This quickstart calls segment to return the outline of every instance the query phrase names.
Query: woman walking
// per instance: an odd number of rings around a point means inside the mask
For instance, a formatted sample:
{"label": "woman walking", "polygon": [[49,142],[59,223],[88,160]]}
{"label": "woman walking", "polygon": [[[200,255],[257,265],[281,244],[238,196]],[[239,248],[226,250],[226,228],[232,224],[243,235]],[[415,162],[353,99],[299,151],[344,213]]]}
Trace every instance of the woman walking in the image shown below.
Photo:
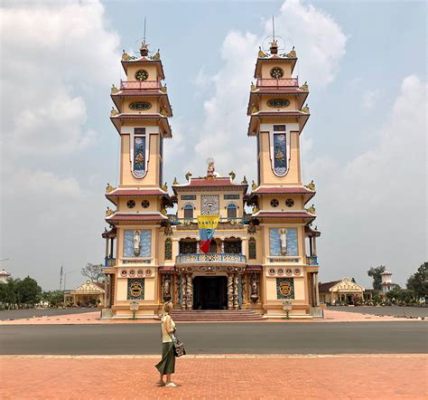
{"label": "woman walking", "polygon": [[[162,359],[156,366],[160,374],[159,386],[176,387],[175,383],[171,381],[171,376],[175,371],[175,356],[173,338],[175,330],[175,324],[170,314],[173,308],[172,302],[165,302],[163,309],[163,314],[161,320],[162,349]],[[162,379],[166,374],[166,382]]]}

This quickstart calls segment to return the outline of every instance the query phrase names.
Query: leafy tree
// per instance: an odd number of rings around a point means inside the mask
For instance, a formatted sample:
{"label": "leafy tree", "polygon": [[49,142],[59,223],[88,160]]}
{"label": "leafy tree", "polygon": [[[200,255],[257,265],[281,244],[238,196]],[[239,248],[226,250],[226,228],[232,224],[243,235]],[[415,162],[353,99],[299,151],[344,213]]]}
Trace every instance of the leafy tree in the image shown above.
{"label": "leafy tree", "polygon": [[421,298],[428,296],[428,262],[424,262],[418,269],[416,273],[410,276],[407,282],[407,288],[415,293],[415,297],[419,300]]}
{"label": "leafy tree", "polygon": [[38,285],[36,280],[28,276],[22,280],[17,279],[16,284],[16,289],[17,303],[19,307],[21,303],[22,304],[33,305],[37,303],[40,299],[41,294],[42,290],[40,286]]}
{"label": "leafy tree", "polygon": [[9,309],[17,303],[16,288],[16,284],[17,280],[12,278],[9,278],[6,283],[0,283],[0,302],[7,306],[8,310]]}
{"label": "leafy tree", "polygon": [[82,275],[89,278],[92,282],[103,282],[105,278],[103,271],[103,265],[101,264],[97,264],[87,263],[85,267],[81,270]]}
{"label": "leafy tree", "polygon": [[53,290],[55,291],[51,291],[43,292],[42,297],[43,300],[48,302],[50,307],[57,307],[63,304],[64,298],[64,291],[60,290]]}
{"label": "leafy tree", "polygon": [[387,268],[384,266],[380,266],[376,267],[371,267],[367,272],[368,276],[373,278],[373,289],[375,290],[379,290],[379,292],[382,288],[381,283],[382,282],[381,275],[385,270]]}

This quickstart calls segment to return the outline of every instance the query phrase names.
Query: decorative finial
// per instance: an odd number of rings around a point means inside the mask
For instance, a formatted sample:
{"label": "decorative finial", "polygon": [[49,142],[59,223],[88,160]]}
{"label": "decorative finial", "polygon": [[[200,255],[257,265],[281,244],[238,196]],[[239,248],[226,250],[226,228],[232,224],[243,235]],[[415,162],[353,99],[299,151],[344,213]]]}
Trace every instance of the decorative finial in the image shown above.
{"label": "decorative finial", "polygon": [[275,31],[274,16],[272,16],[272,40],[270,48],[270,53],[273,55],[277,55],[278,53],[278,43],[276,39],[275,38]]}
{"label": "decorative finial", "polygon": [[241,183],[247,185],[248,184],[246,176],[245,175]]}
{"label": "decorative finial", "polygon": [[166,181],[162,186],[162,190],[167,191],[168,191],[168,187]]}
{"label": "decorative finial", "polygon": [[111,183],[107,183],[106,189],[105,189],[107,194],[108,193],[109,193],[113,191],[114,190],[116,189],[111,185],[109,184]]}
{"label": "decorative finial", "polygon": [[189,180],[192,175],[192,174],[190,171],[186,173],[185,176],[186,180],[189,181]]}
{"label": "decorative finial", "polygon": [[106,217],[107,217],[111,216],[114,212],[113,210],[108,207],[107,208],[105,213]]}
{"label": "decorative finial", "polygon": [[130,58],[129,54],[124,50],[123,51],[122,56],[122,60],[124,61],[128,61]]}
{"label": "decorative finial", "polygon": [[157,60],[160,60],[160,50],[158,49],[156,53],[150,58],[155,61]]}
{"label": "decorative finial", "polygon": [[295,49],[295,47],[293,46],[291,51],[285,55],[289,58],[296,58],[297,56]]}
{"label": "decorative finial", "polygon": [[179,183],[176,177],[174,177],[173,185],[177,185]]}
{"label": "decorative finial", "polygon": [[267,54],[262,50],[260,46],[259,47],[258,56],[259,58],[263,58],[267,57]]}
{"label": "decorative finial", "polygon": [[113,107],[112,106],[111,113],[110,112],[111,116],[114,116],[119,114],[119,112]]}
{"label": "decorative finial", "polygon": [[307,81],[305,81],[305,83],[299,88],[304,91],[309,91],[309,89]]}
{"label": "decorative finial", "polygon": [[146,18],[144,18],[144,34],[142,43],[140,49],[140,53],[142,57],[147,57],[148,55],[148,43],[146,43]]}
{"label": "decorative finial", "polygon": [[301,110],[303,112],[308,114],[310,110],[309,111],[309,107],[307,103]]}
{"label": "decorative finial", "polygon": [[252,105],[251,112],[252,114],[257,113],[259,112],[259,108],[255,105]]}
{"label": "decorative finial", "polygon": [[230,176],[232,181],[235,179],[236,175],[234,171],[230,171],[229,173],[229,177]]}
{"label": "decorative finial", "polygon": [[315,191],[316,189],[315,185],[314,180],[311,180],[311,182],[309,184],[305,185],[306,188],[312,191]]}
{"label": "decorative finial", "polygon": [[315,214],[316,213],[316,209],[313,203],[309,208],[308,208],[305,210],[311,214]]}
{"label": "decorative finial", "polygon": [[254,191],[257,187],[257,186],[254,180],[252,180],[252,190]]}
{"label": "decorative finial", "polygon": [[115,85],[116,84],[112,84],[111,90],[111,94],[114,94],[120,91],[119,90]]}

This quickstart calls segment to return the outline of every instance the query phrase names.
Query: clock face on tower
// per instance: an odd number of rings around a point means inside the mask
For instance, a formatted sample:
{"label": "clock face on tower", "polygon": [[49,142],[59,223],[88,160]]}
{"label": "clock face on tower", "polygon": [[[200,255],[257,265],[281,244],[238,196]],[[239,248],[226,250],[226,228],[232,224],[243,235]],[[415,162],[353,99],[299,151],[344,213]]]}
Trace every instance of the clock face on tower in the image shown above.
{"label": "clock face on tower", "polygon": [[283,77],[284,73],[282,69],[278,67],[275,67],[271,69],[270,73],[271,77],[275,79],[279,79]]}
{"label": "clock face on tower", "polygon": [[142,69],[143,70],[138,70],[135,75],[135,78],[139,81],[143,81],[147,80],[148,76],[149,76],[147,71]]}

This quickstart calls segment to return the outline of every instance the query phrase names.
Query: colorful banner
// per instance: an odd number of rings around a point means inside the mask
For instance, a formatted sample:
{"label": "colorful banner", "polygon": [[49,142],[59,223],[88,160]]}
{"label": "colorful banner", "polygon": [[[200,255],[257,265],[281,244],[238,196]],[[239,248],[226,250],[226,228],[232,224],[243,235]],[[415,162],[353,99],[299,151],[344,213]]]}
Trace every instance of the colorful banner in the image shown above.
{"label": "colorful banner", "polygon": [[217,228],[219,220],[219,216],[207,215],[197,216],[198,222],[198,228],[201,229],[211,229],[213,230]]}

